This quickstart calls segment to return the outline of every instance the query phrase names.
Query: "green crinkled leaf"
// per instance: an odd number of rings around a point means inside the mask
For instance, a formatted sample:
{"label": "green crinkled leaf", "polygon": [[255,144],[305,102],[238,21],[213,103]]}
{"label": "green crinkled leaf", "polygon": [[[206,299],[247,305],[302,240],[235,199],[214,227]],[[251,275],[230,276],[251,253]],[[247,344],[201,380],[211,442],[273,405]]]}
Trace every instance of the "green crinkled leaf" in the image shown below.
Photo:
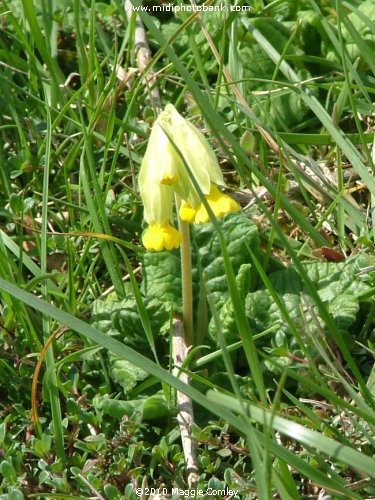
{"label": "green crinkled leaf", "polygon": [[[118,336],[125,344],[137,349],[139,351],[149,350],[149,345],[136,304],[135,299],[131,298],[118,301],[111,296],[104,301],[99,300],[95,301],[93,309],[92,320],[93,324],[98,328],[112,335]],[[170,314],[168,305],[156,299],[145,297],[144,302],[150,322],[152,330],[155,336],[169,328],[169,320]]]}
{"label": "green crinkled leaf", "polygon": [[[238,340],[238,335],[231,335],[230,332],[234,332],[236,330],[235,325],[235,317],[233,304],[231,300],[226,300],[223,304],[221,311],[222,326],[225,332],[227,332],[226,339],[229,344]],[[236,279],[237,286],[242,299],[245,301],[246,296],[251,287],[251,264],[242,264],[239,269]],[[209,333],[212,338],[216,337],[215,325],[213,321],[209,325]],[[229,321],[229,324],[226,322]]]}
{"label": "green crinkled leaf", "polygon": [[[162,33],[167,39],[172,38],[174,46],[179,50],[185,50],[189,43],[189,37],[186,30],[181,30],[182,21],[185,20],[188,15],[187,13],[176,12],[177,19],[168,20],[168,22],[163,22],[160,27]],[[214,11],[210,12],[202,12],[201,15],[204,23],[211,36],[214,40],[221,36],[225,20],[225,16],[223,12]],[[208,52],[210,50],[203,33],[198,24],[189,25],[189,32],[194,38],[196,44]],[[212,59],[208,58],[210,66],[212,64]],[[176,37],[176,32],[180,30],[177,36]],[[217,64],[216,67],[217,72]]]}
{"label": "green crinkled leaf", "polygon": [[[257,17],[251,19],[252,25],[263,34],[264,37],[281,53],[287,44],[291,34],[290,30],[282,23],[270,17]],[[260,53],[258,51],[258,56],[254,63],[258,64],[254,67],[248,67],[249,74],[253,78],[271,78],[274,70],[274,62],[269,67],[267,61],[270,61],[269,57],[260,49],[262,54],[266,57],[260,57]],[[248,32],[245,37],[245,46],[257,45],[251,33]],[[287,54],[301,54],[301,50],[292,43],[287,50]],[[259,70],[263,71],[260,73],[257,71]]]}
{"label": "green crinkled leaf", "polygon": [[[224,265],[219,238],[214,229],[212,224],[208,223],[200,226],[195,226],[195,231],[194,240],[197,245],[200,261],[204,276],[206,285],[206,293],[211,296],[217,308],[221,308],[228,296],[227,278],[225,272]],[[259,246],[259,242],[257,226],[243,213],[235,213],[218,220],[224,237],[230,259],[235,275],[237,275],[242,265],[249,263],[250,259],[248,248],[257,253]],[[244,278],[251,290],[256,279],[256,274],[252,270],[243,268]]]}
{"label": "green crinkled leaf", "polygon": [[[128,345],[133,347],[139,350],[144,348],[148,349],[149,345],[138,310],[134,299],[128,299],[120,302],[120,307],[115,310],[112,315],[112,323],[115,328],[124,334],[124,342]],[[155,298],[145,297],[144,302],[154,336],[155,337],[169,329],[170,307],[166,304]]]}
{"label": "green crinkled leaf", "polygon": [[[359,255],[348,259],[343,263],[313,262],[305,263],[304,266],[308,275],[320,297],[327,307],[341,333],[347,336],[351,327],[355,322],[359,309],[358,296],[367,290],[370,286],[359,274],[360,269],[369,265],[366,256]],[[319,317],[319,312],[300,277],[294,267],[290,267],[270,274],[269,278],[275,290],[281,299],[299,334],[304,338],[307,330],[310,335],[318,334],[320,328],[324,328],[324,321]],[[246,294],[245,304],[246,314],[253,333],[259,333],[275,325],[280,326],[272,336],[258,342],[258,346],[266,345],[273,355],[281,356],[283,351],[279,349],[285,347],[288,352],[296,352],[300,347],[291,332],[289,326],[283,318],[277,305],[266,288]],[[224,334],[229,344],[239,339],[232,305],[229,299],[220,310],[219,314]]]}
{"label": "green crinkled leaf", "polygon": [[321,27],[321,21],[319,15],[312,9],[308,9],[306,10],[302,10],[297,12],[297,17],[300,23],[300,30],[299,32],[301,45],[306,53],[310,55],[315,55],[317,56],[321,55],[321,36],[319,30]]}
{"label": "green crinkled leaf", "polygon": [[[348,18],[361,36],[366,37],[372,37],[374,40],[373,30],[371,27],[371,23],[373,24],[375,20],[375,4],[374,0],[365,0],[360,3],[357,8],[358,12],[362,13],[369,22],[366,23],[356,12],[353,12],[348,15]],[[342,29],[342,34],[345,39],[351,40],[351,37],[345,25]]]}
{"label": "green crinkled leaf", "polygon": [[93,326],[105,332],[109,335],[114,336],[119,335],[118,330],[113,326],[112,321],[112,316],[115,311],[120,308],[120,304],[117,300],[115,294],[111,294],[104,300],[98,300],[94,301],[92,311],[91,322]]}
{"label": "green crinkled leaf", "polygon": [[119,384],[121,385],[123,389],[125,394],[128,394],[138,383],[143,381],[148,377],[148,373],[141,368],[125,360],[119,358],[115,356],[110,356],[111,374],[112,378]]}
{"label": "green crinkled leaf", "polygon": [[[348,19],[352,24],[364,42],[368,44],[369,49],[374,53],[375,47],[375,36],[374,32],[369,25],[354,12],[348,15]],[[343,25],[342,34],[343,38],[347,41],[347,50],[354,62],[357,58],[361,58],[361,69],[363,69],[364,58],[361,49],[353,39],[348,29]],[[370,22],[375,23],[375,4],[374,0],[366,0],[358,6],[358,11],[362,13]]]}
{"label": "green crinkled leaf", "polygon": [[[247,77],[256,79],[260,78],[268,80],[272,78],[273,73],[275,70],[275,65],[261,47],[255,40],[251,33],[247,32],[243,40],[238,46],[239,55],[243,64],[244,70]],[[281,23],[271,18],[261,17],[251,18],[251,24],[262,33],[263,36],[281,53],[284,49],[290,37],[290,31]],[[292,44],[288,49],[287,53],[295,55],[303,53]],[[260,86],[264,89],[265,82],[256,82],[250,82],[250,89],[255,90]]]}
{"label": "green crinkled leaf", "polygon": [[[352,12],[347,16],[348,20],[353,26],[364,43],[367,43],[369,50],[375,51],[375,35],[369,24],[364,21],[356,12]],[[342,26],[342,36],[345,42],[347,51],[354,63],[358,57],[360,60],[359,67],[362,69],[367,69],[367,65],[363,56],[360,46],[353,39],[349,31],[345,25]],[[375,4],[374,0],[365,0],[356,7],[358,11],[364,15],[370,22],[375,23]],[[327,55],[327,60],[337,61],[339,60],[337,54],[332,50],[328,50]]]}
{"label": "green crinkled leaf", "polygon": [[[138,311],[135,299],[131,298],[119,301],[110,296],[105,301],[97,300],[94,305],[93,309],[92,320],[95,327],[121,339],[127,345],[147,355],[151,354],[150,346]],[[140,382],[146,379],[148,375],[144,370],[128,362],[113,355],[109,355],[110,374],[113,380],[122,386],[125,394],[127,394]],[[168,304],[163,303],[156,299],[145,297],[144,302],[154,336],[156,337],[169,331],[170,313]]]}
{"label": "green crinkled leaf", "polygon": [[[313,283],[323,302],[327,304],[329,311],[342,333],[346,333],[354,321],[359,308],[357,296],[369,287],[358,276],[358,272],[367,262],[365,257],[358,256],[341,263],[317,262],[312,262],[305,265],[308,276]],[[283,298],[289,313],[298,320],[301,316],[300,307],[305,301],[304,311],[307,319],[311,319],[307,307],[313,307],[313,303],[307,292],[303,283],[293,267],[291,267],[283,271],[278,271],[271,276],[271,280],[276,290]]]}
{"label": "green crinkled leaf", "polygon": [[178,36],[176,36],[176,32],[181,29],[182,22],[177,20],[172,20],[168,22],[161,24],[161,31],[166,39],[174,38],[174,44],[177,48],[182,49],[188,45],[188,37],[186,34],[185,30],[181,30]]}
{"label": "green crinkled leaf", "polygon": [[166,252],[146,252],[143,257],[143,280],[141,290],[148,298],[156,298],[163,302],[172,303],[175,309],[181,308],[181,275],[180,256],[179,251]]}
{"label": "green crinkled leaf", "polygon": [[106,414],[118,419],[121,419],[125,416],[131,417],[136,412],[142,414],[142,418],[146,420],[155,420],[167,417],[170,413],[169,408],[164,396],[157,394],[146,398],[128,401],[112,399],[107,395],[99,395],[95,397],[93,402],[95,409],[101,413]]}
{"label": "green crinkled leaf", "polygon": [[94,398],[93,403],[96,410],[104,414],[120,419],[124,416],[132,416],[135,411],[139,411],[140,408],[143,403],[142,399],[134,401],[128,401],[112,399],[107,395],[99,395]]}

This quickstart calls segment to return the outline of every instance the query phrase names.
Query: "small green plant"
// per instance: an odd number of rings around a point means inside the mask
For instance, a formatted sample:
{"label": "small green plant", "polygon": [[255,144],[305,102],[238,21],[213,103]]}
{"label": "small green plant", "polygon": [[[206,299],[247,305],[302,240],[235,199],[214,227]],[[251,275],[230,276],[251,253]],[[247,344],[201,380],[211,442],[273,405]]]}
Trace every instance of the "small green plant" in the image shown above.
{"label": "small green plant", "polygon": [[[170,250],[181,245],[181,256],[183,311],[183,319],[187,345],[194,345],[192,281],[190,237],[188,223],[204,223],[210,221],[207,204],[217,218],[240,209],[239,205],[228,196],[220,192],[216,185],[225,185],[224,180],[215,155],[203,135],[177,112],[173,105],[169,104],[155,122],[141,167],[139,177],[139,186],[144,208],[144,218],[150,225],[141,238],[147,250]],[[179,232],[169,224],[174,216],[172,210],[174,195],[178,206],[178,220]],[[202,195],[206,195],[206,201],[202,203]]]}

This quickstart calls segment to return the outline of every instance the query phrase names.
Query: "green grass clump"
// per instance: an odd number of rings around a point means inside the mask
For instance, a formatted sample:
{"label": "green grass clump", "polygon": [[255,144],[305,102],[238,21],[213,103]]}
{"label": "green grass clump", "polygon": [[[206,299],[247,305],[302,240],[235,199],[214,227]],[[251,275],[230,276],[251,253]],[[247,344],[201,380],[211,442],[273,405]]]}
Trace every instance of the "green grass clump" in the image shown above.
{"label": "green grass clump", "polygon": [[[146,68],[138,69],[134,16],[128,19],[122,2],[40,2],[4,0],[1,7],[0,68],[0,485],[0,498],[138,498],[136,491],[189,497],[184,460],[176,418],[176,390],[187,393],[195,404],[194,438],[197,442],[201,497],[213,490],[239,490],[233,498],[304,498],[326,494],[334,498],[371,498],[375,495],[374,244],[374,33],[375,11],[373,2],[315,0],[238,2],[252,8],[241,11],[230,10],[234,3],[224,1],[227,11],[208,11],[197,15],[186,10],[162,11],[138,9],[152,53]],[[214,223],[192,228],[195,345],[184,366],[193,381],[189,387],[173,375],[170,343],[172,319],[181,312],[179,252],[148,253],[141,247],[142,207],[137,188],[137,176],[152,125],[160,110],[152,85],[158,88],[163,108],[169,101],[206,136],[214,147],[231,194],[241,203],[243,210]]]}

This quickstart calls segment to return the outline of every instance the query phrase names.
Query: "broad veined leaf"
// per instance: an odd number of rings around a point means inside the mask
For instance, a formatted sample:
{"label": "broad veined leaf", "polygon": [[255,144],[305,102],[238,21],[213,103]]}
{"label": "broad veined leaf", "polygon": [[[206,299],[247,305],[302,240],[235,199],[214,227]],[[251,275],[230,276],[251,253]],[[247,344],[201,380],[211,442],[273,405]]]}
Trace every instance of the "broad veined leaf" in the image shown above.
{"label": "broad veined leaf", "polygon": [[164,252],[146,252],[143,257],[143,280],[141,290],[147,297],[156,298],[165,303],[173,304],[175,309],[180,309],[181,305],[181,276],[180,257],[178,251],[166,251]]}
{"label": "broad veined leaf", "polygon": [[[93,308],[92,321],[94,326],[122,340],[125,344],[133,347],[140,351],[149,350],[149,345],[136,304],[135,299],[131,298],[120,301],[116,300],[112,295],[104,301],[100,300],[96,301]],[[156,299],[145,297],[144,302],[150,321],[152,330],[155,337],[168,330],[169,322],[169,313],[167,305]]]}
{"label": "broad veined leaf", "polygon": [[[227,279],[224,267],[224,261],[221,252],[220,242],[218,236],[214,231],[212,224],[210,223],[196,227],[194,240],[198,247],[200,262],[205,281],[207,295],[211,296],[217,308],[221,308],[228,296]],[[257,253],[259,246],[258,228],[244,213],[236,213],[225,217],[219,220],[233,269],[234,273],[237,275],[242,265],[250,263],[250,256],[248,248]],[[241,278],[247,282],[250,290],[254,286],[256,278],[256,273],[252,272],[250,268],[244,268],[241,274]]]}
{"label": "broad veined leaf", "polygon": [[[375,20],[375,4],[373,0],[365,0],[358,5],[347,17],[343,19],[342,36],[345,42],[348,53],[353,62],[358,59],[359,66],[361,70],[367,70],[369,66],[374,69],[374,60],[375,36],[373,28]],[[326,56],[328,60],[336,61],[340,60],[334,51],[329,50]]]}
{"label": "broad veined leaf", "polygon": [[[281,89],[280,83],[274,84],[256,80],[272,80],[274,77],[275,65],[259,45],[255,43],[250,33],[246,33],[245,37],[239,45],[238,52],[244,68],[244,76],[253,80],[249,84],[253,91],[262,90],[262,95],[257,97],[251,104],[255,114],[262,117],[264,121],[270,123],[280,129],[301,122],[308,111],[308,107],[297,93]],[[252,23],[266,38],[271,44],[282,52],[288,43],[291,33],[285,25],[272,18],[253,18]],[[301,50],[295,48],[295,44],[291,44],[286,51],[286,56],[291,55],[297,56],[304,54]],[[311,76],[307,70],[303,68],[299,77],[304,80]],[[276,80],[284,80],[280,73],[276,75]],[[269,90],[271,94],[265,95],[264,90]]]}
{"label": "broad veined leaf", "polygon": [[[97,300],[94,305],[92,318],[94,326],[100,329],[110,335],[119,338],[125,344],[148,356],[151,356],[151,350],[136,303],[135,299],[131,298],[118,301],[111,295],[105,301]],[[112,379],[121,386],[126,395],[141,382],[147,378],[148,374],[141,368],[112,354],[109,357],[110,374]],[[156,339],[169,332],[170,314],[168,304],[163,303],[158,300],[146,297],[144,300],[145,307],[149,318],[153,334]]]}
{"label": "broad veined leaf", "polygon": [[[305,268],[310,279],[314,284],[319,295],[343,335],[347,336],[349,341],[352,326],[355,322],[360,306],[358,297],[370,288],[370,284],[360,275],[360,270],[369,264],[368,257],[364,255],[357,255],[340,263],[320,262],[308,262],[304,264]],[[278,326],[270,344],[268,336],[266,340],[267,344],[260,340],[257,345],[264,346],[276,356],[285,356],[289,353],[294,353],[300,349],[297,339],[293,335],[279,308],[268,289],[262,288],[255,291],[251,291],[246,294],[245,305],[247,318],[252,329],[255,333],[259,333],[273,326]],[[270,274],[269,278],[275,291],[282,301],[295,327],[303,339],[307,331],[311,335],[317,335],[326,328],[304,284],[294,267],[283,269]],[[232,303],[228,299],[221,308],[219,314],[224,333],[229,344],[238,339]],[[211,324],[211,336],[215,333]],[[290,358],[285,358],[285,362],[290,362]]]}

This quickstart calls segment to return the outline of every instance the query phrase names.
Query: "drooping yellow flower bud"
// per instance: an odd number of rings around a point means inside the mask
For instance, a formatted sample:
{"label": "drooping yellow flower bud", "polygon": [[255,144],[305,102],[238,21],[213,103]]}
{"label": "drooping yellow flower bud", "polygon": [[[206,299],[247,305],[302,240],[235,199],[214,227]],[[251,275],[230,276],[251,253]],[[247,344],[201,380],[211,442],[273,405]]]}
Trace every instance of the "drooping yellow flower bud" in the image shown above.
{"label": "drooping yellow flower bud", "polygon": [[187,201],[183,200],[182,199],[181,205],[179,211],[179,215],[182,221],[190,223],[192,223],[195,221],[196,211]]}
{"label": "drooping yellow flower bud", "polygon": [[149,224],[154,223],[161,225],[172,218],[172,214],[174,187],[178,181],[178,159],[174,153],[173,147],[168,138],[159,124],[162,113],[153,126],[145,155],[142,162],[138,182],[140,194],[144,205],[144,218]]}

